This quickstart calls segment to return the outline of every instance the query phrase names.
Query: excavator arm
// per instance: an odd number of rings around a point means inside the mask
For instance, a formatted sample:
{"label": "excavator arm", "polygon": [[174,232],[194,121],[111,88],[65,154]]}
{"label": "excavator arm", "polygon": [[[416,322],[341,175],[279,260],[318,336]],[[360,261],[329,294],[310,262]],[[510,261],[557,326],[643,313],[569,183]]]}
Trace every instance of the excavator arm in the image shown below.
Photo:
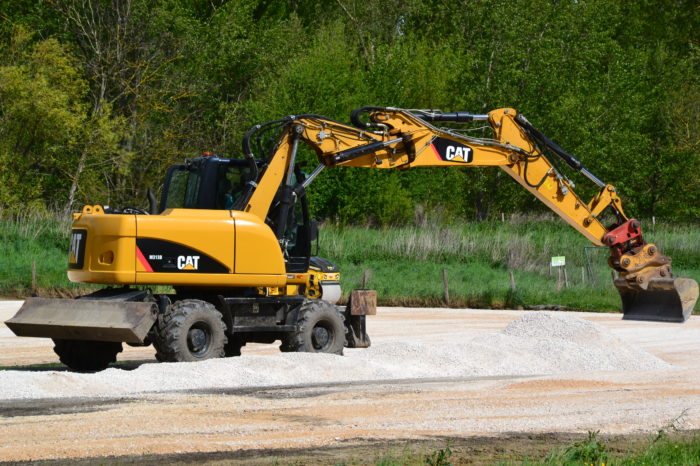
{"label": "excavator arm", "polygon": [[[415,167],[475,167],[498,166],[595,245],[608,247],[611,252],[608,265],[619,273],[614,283],[622,298],[624,318],[683,322],[688,318],[698,298],[698,284],[689,278],[673,278],[669,258],[661,254],[656,246],[644,240],[638,220],[627,218],[615,187],[598,179],[576,159],[539,131],[524,117],[511,108],[497,109],[481,116],[462,112],[445,113],[433,110],[410,110],[376,107],[362,107],[351,112],[352,127],[318,115],[293,116],[252,128],[244,137],[243,149],[253,168],[255,148],[268,154],[261,173],[256,173],[247,194],[241,198],[240,208],[265,220],[274,201],[282,205],[281,216],[293,205],[295,198],[326,167],[344,166],[404,170]],[[573,183],[557,167],[555,157],[547,157],[548,153],[560,158],[574,170],[583,174],[601,189],[588,203],[576,194]],[[320,164],[309,177],[300,183],[292,176],[300,141],[315,150]],[[475,138],[458,129],[438,128],[433,123],[467,123],[486,120],[492,130],[493,139]],[[607,211],[614,213],[615,221],[609,226],[602,224],[601,214]],[[262,143],[271,133],[273,142],[268,147]]]}

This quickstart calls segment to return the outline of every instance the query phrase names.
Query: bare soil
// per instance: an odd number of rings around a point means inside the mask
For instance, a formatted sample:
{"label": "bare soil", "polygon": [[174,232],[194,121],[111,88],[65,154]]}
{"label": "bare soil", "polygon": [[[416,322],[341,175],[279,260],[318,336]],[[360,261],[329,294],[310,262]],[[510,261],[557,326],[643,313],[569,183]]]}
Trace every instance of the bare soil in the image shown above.
{"label": "bare soil", "polygon": [[[650,371],[601,371],[518,377],[443,378],[308,384],[258,388],[254,387],[140,394],[125,397],[0,400],[0,461],[27,461],[109,457],[111,461],[169,461],[251,462],[279,459],[327,464],[349,456],[368,463],[388,448],[443,448],[447,438],[457,450],[479,462],[516,452],[545,451],[595,429],[607,436],[642,439],[665,427],[691,431],[700,428],[700,317],[693,317],[685,325],[622,321],[619,314],[575,313],[579,317],[601,324],[624,342],[673,364],[669,369]],[[436,344],[475,337],[498,331],[525,312],[430,309],[380,308],[378,315],[369,319],[369,332],[374,343],[401,342]],[[57,362],[50,341],[16,337],[0,324],[0,366],[7,370],[32,371],[57,370],[39,365]],[[154,362],[153,348],[126,348],[122,356],[125,370]],[[276,345],[249,345],[241,356],[277,354]],[[0,322],[12,316],[19,302],[0,302]]]}

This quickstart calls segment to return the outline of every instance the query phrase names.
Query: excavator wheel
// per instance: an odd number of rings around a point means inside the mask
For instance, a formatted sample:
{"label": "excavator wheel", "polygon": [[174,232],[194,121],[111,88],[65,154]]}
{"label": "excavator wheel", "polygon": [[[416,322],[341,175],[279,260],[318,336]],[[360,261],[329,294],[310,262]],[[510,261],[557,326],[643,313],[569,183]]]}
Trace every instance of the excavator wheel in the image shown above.
{"label": "excavator wheel", "polygon": [[218,310],[212,304],[201,300],[189,299],[175,302],[168,311],[159,317],[154,344],[157,359],[162,362],[175,362],[198,361],[213,358],[224,357],[227,340],[225,333],[226,327]]}
{"label": "excavator wheel", "polygon": [[115,363],[117,354],[123,350],[122,343],[116,342],[108,342],[81,340],[53,339],[55,345],[53,350],[59,357],[60,361],[74,371],[79,372],[95,372],[103,370],[111,363]]}
{"label": "excavator wheel", "polygon": [[290,333],[286,336],[280,348],[282,352],[316,352],[342,355],[346,343],[344,319],[343,315],[331,304],[322,300],[307,300],[302,304],[298,314],[298,330]]}

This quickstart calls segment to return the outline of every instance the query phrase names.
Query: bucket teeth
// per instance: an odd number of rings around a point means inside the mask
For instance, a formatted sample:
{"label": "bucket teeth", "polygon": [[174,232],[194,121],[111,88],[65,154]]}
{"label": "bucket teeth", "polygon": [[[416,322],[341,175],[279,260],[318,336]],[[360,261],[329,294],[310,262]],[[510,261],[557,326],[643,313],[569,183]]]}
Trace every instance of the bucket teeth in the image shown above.
{"label": "bucket teeth", "polygon": [[699,290],[697,282],[688,278],[672,278],[662,279],[656,278],[648,281],[645,289],[622,278],[617,278],[614,283],[622,299],[623,319],[630,320],[641,320],[684,323],[690,316],[698,299]]}

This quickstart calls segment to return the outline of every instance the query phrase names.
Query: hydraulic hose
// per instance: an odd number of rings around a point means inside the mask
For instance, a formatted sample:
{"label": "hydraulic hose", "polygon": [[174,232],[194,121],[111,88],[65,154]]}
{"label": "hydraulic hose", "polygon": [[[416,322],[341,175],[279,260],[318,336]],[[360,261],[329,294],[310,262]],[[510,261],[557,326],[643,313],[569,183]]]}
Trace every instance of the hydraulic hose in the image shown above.
{"label": "hydraulic hose", "polygon": [[423,120],[433,122],[449,122],[462,123],[476,121],[484,121],[488,120],[488,115],[484,114],[471,114],[467,112],[459,111],[455,112],[443,113],[439,111],[422,111],[418,112],[412,112],[414,115]]}
{"label": "hydraulic hose", "polygon": [[582,164],[576,157],[562,149],[561,147],[538,130],[524,117],[520,114],[518,114],[515,119],[516,121],[521,127],[527,133],[534,139],[540,140],[542,144],[551,150],[561,158],[572,168],[577,171],[581,171],[583,168]]}
{"label": "hydraulic hose", "polygon": [[350,119],[353,125],[361,129],[371,129],[374,124],[365,122],[360,119],[360,114],[376,111],[381,111],[386,110],[386,107],[364,106],[353,110],[350,115]]}

